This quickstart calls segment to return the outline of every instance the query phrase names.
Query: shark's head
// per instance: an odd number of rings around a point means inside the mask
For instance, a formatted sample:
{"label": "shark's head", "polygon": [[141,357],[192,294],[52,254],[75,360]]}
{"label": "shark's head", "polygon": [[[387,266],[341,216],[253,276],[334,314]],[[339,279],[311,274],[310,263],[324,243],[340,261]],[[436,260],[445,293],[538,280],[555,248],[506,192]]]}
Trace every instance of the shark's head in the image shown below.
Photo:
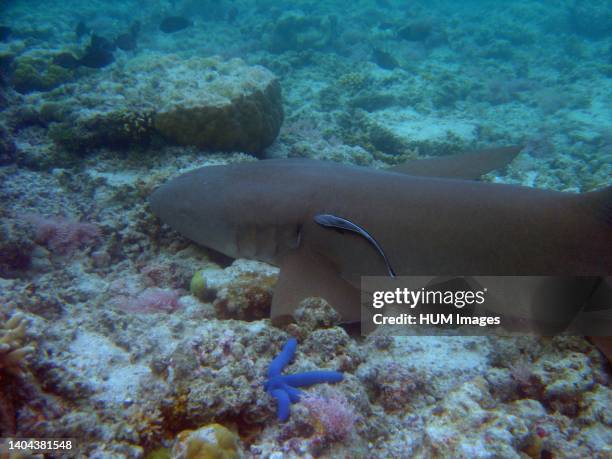
{"label": "shark's head", "polygon": [[298,246],[301,216],[292,201],[283,197],[288,185],[282,177],[273,171],[260,173],[256,164],[236,164],[228,166],[213,166],[197,169],[173,179],[156,189],[149,199],[152,210],[162,221],[193,241],[235,258],[249,258],[274,263],[282,250]]}

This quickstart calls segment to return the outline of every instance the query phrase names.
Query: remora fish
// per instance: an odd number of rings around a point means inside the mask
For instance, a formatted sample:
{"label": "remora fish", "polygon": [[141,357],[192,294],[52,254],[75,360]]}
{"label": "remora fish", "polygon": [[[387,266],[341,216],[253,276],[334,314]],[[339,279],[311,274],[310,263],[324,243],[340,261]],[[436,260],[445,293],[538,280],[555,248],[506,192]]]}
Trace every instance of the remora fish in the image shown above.
{"label": "remora fish", "polygon": [[609,276],[612,272],[612,186],[592,193],[576,194],[466,180],[505,165],[519,152],[516,147],[487,151],[409,163],[390,170],[381,170],[310,160],[271,160],[195,169],[160,186],[149,199],[153,212],[174,229],[196,242],[232,257],[257,259],[280,267],[279,281],[275,289],[271,314],[277,321],[289,317],[304,297],[317,296],[327,299],[348,323],[360,319],[359,278],[365,275],[484,275],[584,275]]}

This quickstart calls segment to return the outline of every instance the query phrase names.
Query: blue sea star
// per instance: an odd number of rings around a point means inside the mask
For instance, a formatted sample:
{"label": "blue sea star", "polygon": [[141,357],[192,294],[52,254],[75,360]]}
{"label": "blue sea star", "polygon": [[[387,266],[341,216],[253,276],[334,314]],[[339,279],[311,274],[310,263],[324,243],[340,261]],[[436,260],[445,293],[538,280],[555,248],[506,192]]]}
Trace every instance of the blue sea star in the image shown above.
{"label": "blue sea star", "polygon": [[268,380],[264,385],[264,389],[277,400],[277,417],[282,422],[286,421],[289,416],[290,404],[298,402],[300,397],[301,391],[295,387],[303,387],[321,383],[334,383],[342,381],[343,377],[343,372],[318,370],[286,375],[280,374],[283,370],[293,358],[297,347],[297,340],[291,337],[283,347],[280,353],[271,363],[268,370]]}

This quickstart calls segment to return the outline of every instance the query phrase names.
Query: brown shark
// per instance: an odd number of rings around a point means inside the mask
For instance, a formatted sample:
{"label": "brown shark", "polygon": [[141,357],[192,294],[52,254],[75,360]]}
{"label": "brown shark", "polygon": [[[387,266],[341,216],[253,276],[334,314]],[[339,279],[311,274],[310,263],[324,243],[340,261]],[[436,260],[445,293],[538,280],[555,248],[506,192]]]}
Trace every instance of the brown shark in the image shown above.
{"label": "brown shark", "polygon": [[518,152],[520,148],[505,148],[410,163],[392,169],[380,170],[312,160],[280,159],[200,168],[179,176],[158,188],[149,199],[153,212],[164,222],[193,241],[235,258],[257,259],[280,267],[279,280],[275,290],[271,314],[274,320],[290,316],[303,298],[317,296],[327,299],[347,322],[360,320],[359,281],[363,275],[586,275],[607,276],[612,273],[612,186],[592,193],[575,194],[469,180],[508,163]]}

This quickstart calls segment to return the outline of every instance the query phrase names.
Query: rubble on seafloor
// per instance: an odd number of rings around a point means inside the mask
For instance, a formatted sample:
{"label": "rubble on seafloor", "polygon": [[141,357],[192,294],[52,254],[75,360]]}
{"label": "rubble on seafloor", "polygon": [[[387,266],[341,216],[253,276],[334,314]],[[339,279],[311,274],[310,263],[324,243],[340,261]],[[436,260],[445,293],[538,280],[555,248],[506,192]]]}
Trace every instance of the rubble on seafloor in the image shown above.
{"label": "rubble on seafloor", "polygon": [[107,74],[93,74],[74,83],[67,83],[63,91],[37,92],[24,96],[26,104],[47,119],[50,137],[56,146],[77,156],[104,147],[122,148],[147,147],[157,135],[172,144],[195,146],[203,150],[224,151],[243,151],[257,154],[272,143],[277,135],[283,119],[280,84],[274,74],[263,67],[248,65],[240,59],[225,60],[220,57],[182,59],[177,56],[159,54],[155,57],[137,58],[130,61],[123,70]]}
{"label": "rubble on seafloor", "polygon": [[[277,272],[264,264],[240,260],[224,267],[191,251],[192,273],[203,277],[207,292],[198,298],[183,289],[176,310],[135,312],[98,300],[84,284],[55,290],[62,299],[60,318],[45,318],[35,313],[20,313],[19,325],[28,320],[30,333],[37,336],[37,347],[27,365],[32,376],[16,393],[19,436],[79,438],[79,451],[91,457],[207,457],[205,451],[225,451],[226,457],[353,457],[460,456],[483,457],[492,453],[504,457],[536,457],[563,452],[592,457],[608,447],[609,417],[605,414],[610,398],[605,360],[582,338],[556,338],[534,344],[535,339],[454,338],[352,337],[338,325],[337,313],[324,300],[306,299],[296,314],[298,321],[278,330],[250,304],[249,289],[261,290],[262,281],[273,283]],[[290,335],[301,340],[295,360],[288,369],[289,373],[323,368],[344,371],[344,382],[308,389],[305,401],[292,405],[289,421],[280,424],[275,417],[275,401],[262,390],[268,366]],[[5,283],[12,298],[5,306],[18,311],[26,301],[15,280]],[[85,253],[72,262],[72,269],[81,269],[91,262]],[[231,302],[240,319],[228,318],[228,311],[217,304]],[[325,411],[337,402],[348,410],[341,415]],[[170,274],[157,278],[163,288],[175,282]],[[162,265],[168,267],[178,254],[164,254]],[[24,389],[37,396],[30,399],[18,395]],[[51,278],[63,275],[61,269],[45,274]],[[270,296],[263,294],[256,302],[270,302]],[[185,269],[183,282],[187,287],[190,280]]]}

